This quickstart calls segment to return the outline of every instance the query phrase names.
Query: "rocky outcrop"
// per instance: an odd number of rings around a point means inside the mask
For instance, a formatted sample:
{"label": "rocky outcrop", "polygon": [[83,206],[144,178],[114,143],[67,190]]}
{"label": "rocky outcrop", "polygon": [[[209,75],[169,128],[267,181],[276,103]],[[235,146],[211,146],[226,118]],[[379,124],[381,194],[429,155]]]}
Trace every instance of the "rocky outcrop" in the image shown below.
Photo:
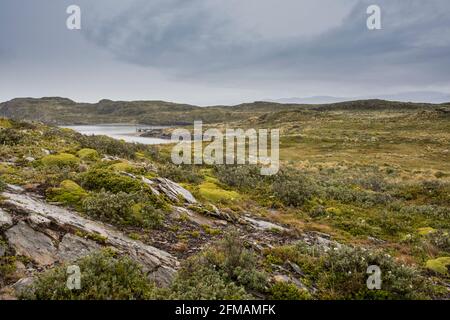
{"label": "rocky outcrop", "polygon": [[175,202],[182,200],[190,204],[195,204],[197,202],[193,195],[189,191],[182,187],[178,184],[168,179],[164,178],[156,178],[155,181],[156,181],[158,190],[165,194],[168,198]]}
{"label": "rocky outcrop", "polygon": [[[5,220],[10,226],[4,233],[9,244],[16,254],[27,257],[40,267],[48,267],[55,263],[73,261],[105,246],[111,246],[142,264],[144,271],[159,285],[163,286],[169,284],[179,264],[176,258],[166,252],[145,244],[139,241],[130,239],[117,229],[109,225],[83,217],[73,211],[47,203],[36,195],[9,188],[9,191],[1,193],[5,199],[2,204],[4,208],[1,212],[1,221]],[[79,237],[75,234],[93,235],[93,239],[102,238],[101,243]],[[19,221],[16,225],[11,225],[13,215]]]}
{"label": "rocky outcrop", "polygon": [[268,230],[287,231],[289,230],[279,225],[269,222],[248,217],[244,217],[244,220],[251,224],[254,228],[261,230],[267,231]]}
{"label": "rocky outcrop", "polygon": [[40,232],[36,231],[23,222],[19,222],[19,223],[5,232],[5,236],[9,244],[14,250],[17,255],[24,256],[30,259],[40,266],[49,266],[55,263],[57,260],[56,256],[57,250],[51,238]]}
{"label": "rocky outcrop", "polygon": [[91,240],[82,238],[72,234],[68,233],[63,237],[59,245],[58,257],[61,261],[68,262],[72,262],[77,260],[96,251],[102,247],[95,242]]}
{"label": "rocky outcrop", "polygon": [[0,208],[0,229],[10,227],[13,223],[12,217],[6,212]]}

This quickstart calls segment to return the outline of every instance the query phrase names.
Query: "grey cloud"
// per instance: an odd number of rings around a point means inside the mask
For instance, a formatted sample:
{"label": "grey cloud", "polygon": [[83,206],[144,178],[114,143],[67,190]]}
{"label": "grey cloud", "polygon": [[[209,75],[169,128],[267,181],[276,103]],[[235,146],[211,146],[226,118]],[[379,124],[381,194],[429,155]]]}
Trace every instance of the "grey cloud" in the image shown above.
{"label": "grey cloud", "polygon": [[[381,6],[383,14],[383,31],[369,31],[366,27],[366,8],[375,1],[353,0],[353,8],[339,27],[308,39],[294,36],[268,39],[259,37],[256,30],[242,30],[233,17],[226,16],[217,2],[212,6],[201,0],[186,1],[182,0],[158,0],[154,1],[139,1],[119,15],[105,19],[88,34],[89,39],[113,52],[121,59],[144,66],[152,66],[173,71],[178,75],[201,75],[221,72],[228,73],[232,70],[245,70],[250,78],[252,71],[259,76],[262,70],[273,77],[322,79],[344,81],[359,80],[395,82],[404,79],[417,82],[448,80],[450,40],[443,40],[450,27],[450,3],[446,0],[434,0],[425,2],[418,0],[392,1],[382,0],[375,2]],[[420,79],[410,79],[415,76],[424,77]]]}

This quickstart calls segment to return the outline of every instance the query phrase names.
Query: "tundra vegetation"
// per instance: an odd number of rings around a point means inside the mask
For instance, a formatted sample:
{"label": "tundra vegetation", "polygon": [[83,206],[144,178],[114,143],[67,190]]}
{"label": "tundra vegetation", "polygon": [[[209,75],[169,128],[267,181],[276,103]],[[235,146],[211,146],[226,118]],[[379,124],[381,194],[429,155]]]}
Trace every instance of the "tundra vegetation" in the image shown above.
{"label": "tundra vegetation", "polygon": [[[181,262],[170,284],[159,286],[146,276],[146,270],[137,261],[113,248],[107,248],[80,258],[77,262],[83,273],[82,290],[69,290],[66,286],[66,264],[58,263],[45,268],[35,268],[33,261],[17,252],[7,241],[6,225],[0,224],[0,293],[7,296],[11,287],[31,269],[34,282],[14,297],[29,299],[333,299],[449,299],[450,284],[450,106],[400,104],[381,102],[355,102],[324,106],[282,106],[279,110],[262,103],[230,108],[208,108],[203,117],[210,127],[281,128],[280,153],[282,167],[276,176],[261,176],[259,167],[250,165],[192,166],[170,164],[171,145],[150,146],[126,143],[103,136],[84,136],[73,131],[38,122],[0,118],[0,191],[16,186],[85,217],[112,225],[131,238],[169,252]],[[197,202],[188,202],[155,191],[151,182],[163,178],[169,179],[192,193]],[[200,114],[196,107],[159,104],[164,119],[173,111],[176,120],[169,124],[176,124],[195,117]],[[367,269],[371,265],[378,265],[382,272],[382,290],[369,290],[366,285]],[[58,103],[76,113],[76,105],[67,100],[56,102],[52,100],[42,112],[48,122],[58,122],[50,111]],[[116,102],[102,101],[100,105],[115,112],[104,112],[101,121],[117,120]],[[22,115],[34,120],[32,102],[19,106],[26,111]],[[97,109],[89,107],[87,120],[95,122]],[[97,243],[105,242],[99,235],[83,235]],[[3,195],[0,199],[0,210],[9,211]],[[3,108],[14,118],[13,102]],[[67,111],[62,122],[75,119]],[[124,113],[127,121],[133,114]],[[213,124],[213,113],[219,123]]]}

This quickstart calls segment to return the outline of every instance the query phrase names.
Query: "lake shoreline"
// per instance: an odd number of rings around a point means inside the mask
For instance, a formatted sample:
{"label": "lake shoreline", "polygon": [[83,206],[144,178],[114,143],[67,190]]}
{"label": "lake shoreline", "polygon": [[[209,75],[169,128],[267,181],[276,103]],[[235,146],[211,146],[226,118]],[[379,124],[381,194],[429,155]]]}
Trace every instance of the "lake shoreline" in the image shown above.
{"label": "lake shoreline", "polygon": [[[154,126],[118,123],[120,124],[107,124],[85,125],[70,125],[58,126],[64,128],[71,129],[85,135],[104,135],[119,140],[123,140],[130,143],[140,143],[149,145],[168,144],[172,142],[162,130],[170,127],[167,126]],[[143,136],[143,132],[138,132],[138,129],[152,130],[160,131],[161,135]]]}

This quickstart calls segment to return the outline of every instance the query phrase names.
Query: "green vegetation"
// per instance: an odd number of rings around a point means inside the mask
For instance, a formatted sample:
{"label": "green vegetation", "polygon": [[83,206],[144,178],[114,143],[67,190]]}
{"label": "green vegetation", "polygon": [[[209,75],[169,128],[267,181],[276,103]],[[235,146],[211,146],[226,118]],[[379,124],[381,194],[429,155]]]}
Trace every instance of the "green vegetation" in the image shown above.
{"label": "green vegetation", "polygon": [[[282,264],[287,260],[297,264],[307,275],[302,281],[317,288],[317,298],[322,299],[427,299],[433,296],[431,284],[425,277],[421,276],[418,270],[398,263],[389,255],[380,251],[370,251],[359,248],[335,248],[324,252],[318,247],[307,247],[300,243],[296,246],[281,247],[266,251],[267,259],[273,263]],[[382,271],[382,290],[369,290],[366,285],[367,268],[372,265],[379,266]]]}
{"label": "green vegetation", "polygon": [[161,203],[153,203],[151,198],[142,193],[127,193],[123,192],[113,193],[106,191],[101,191],[84,199],[82,203],[83,212],[95,218],[103,221],[121,225],[131,225],[155,228],[161,226],[164,219],[164,213]]}
{"label": "green vegetation", "polygon": [[77,156],[81,159],[87,161],[94,161],[99,160],[99,155],[97,151],[93,149],[87,148],[83,148],[77,152]]}
{"label": "green vegetation", "polygon": [[75,168],[79,163],[79,158],[71,154],[66,153],[62,153],[60,154],[44,156],[43,158],[39,159],[43,166],[49,167],[68,168]]}
{"label": "green vegetation", "polygon": [[144,187],[141,182],[130,177],[105,169],[92,169],[87,172],[80,175],[81,185],[88,190],[99,191],[103,189],[114,193],[123,192],[136,192],[142,190]]}
{"label": "green vegetation", "polygon": [[[207,123],[221,122],[219,127],[281,128],[281,168],[276,176],[261,176],[258,166],[174,166],[170,160],[171,145],[151,146],[130,144],[103,136],[83,136],[73,131],[34,123],[0,119],[0,190],[8,183],[17,184],[92,218],[113,224],[131,237],[165,250],[178,257],[182,265],[171,285],[163,290],[146,281],[139,267],[130,272],[129,283],[123,275],[133,269],[117,255],[90,257],[85,266],[90,270],[92,290],[71,293],[64,291],[65,282],[53,290],[50,284],[66,275],[64,270],[57,268],[39,277],[37,294],[32,298],[83,299],[123,298],[144,299],[249,299],[254,298],[297,299],[448,299],[450,240],[450,120],[446,106],[367,101],[321,106],[280,106],[269,103],[247,104],[226,109],[221,107],[200,109],[190,106],[151,102],[120,103],[104,101],[87,107],[86,123],[135,121],[138,114],[144,123],[192,124],[191,118],[202,119]],[[21,100],[0,108],[0,112],[16,117],[38,118],[70,124],[81,106],[66,99],[44,99],[31,102]],[[180,201],[175,204],[193,210],[192,216],[186,213],[175,214],[165,196],[156,196],[140,176],[168,178],[191,191],[199,203],[188,206]],[[0,264],[3,283],[11,284],[17,259],[7,251]],[[378,265],[382,271],[382,290],[368,290],[366,285],[368,265]],[[241,222],[244,215],[281,225],[289,231],[260,230]],[[117,296],[95,280],[98,270],[106,270],[104,281],[119,287]],[[332,239],[329,250],[325,250],[328,240],[316,240],[322,233],[325,239]],[[105,244],[94,235],[79,235]],[[68,112],[52,113],[52,108],[62,108]],[[235,226],[239,234],[228,235]],[[342,245],[334,248],[335,241]]]}
{"label": "green vegetation", "polygon": [[85,190],[72,180],[63,180],[58,188],[51,188],[48,192],[48,199],[53,202],[57,202],[62,203],[68,205],[72,205],[76,206],[80,204],[83,199],[89,195]]}
{"label": "green vegetation", "polygon": [[81,290],[69,290],[66,285],[67,279],[67,268],[64,266],[57,267],[39,276],[32,286],[23,292],[21,299],[45,300],[138,300],[155,298],[155,287],[146,278],[140,266],[128,258],[118,256],[114,253],[109,251],[104,251],[97,254],[86,257],[78,261],[77,264],[80,268],[82,275]]}
{"label": "green vegetation", "polygon": [[450,275],[449,269],[450,267],[450,257],[442,257],[435,259],[431,260],[427,260],[426,267],[431,270],[442,275]]}
{"label": "green vegetation", "polygon": [[278,282],[271,287],[270,292],[270,298],[273,300],[311,300],[312,298],[310,294],[305,290],[300,289],[295,285],[290,283],[282,282]]}

